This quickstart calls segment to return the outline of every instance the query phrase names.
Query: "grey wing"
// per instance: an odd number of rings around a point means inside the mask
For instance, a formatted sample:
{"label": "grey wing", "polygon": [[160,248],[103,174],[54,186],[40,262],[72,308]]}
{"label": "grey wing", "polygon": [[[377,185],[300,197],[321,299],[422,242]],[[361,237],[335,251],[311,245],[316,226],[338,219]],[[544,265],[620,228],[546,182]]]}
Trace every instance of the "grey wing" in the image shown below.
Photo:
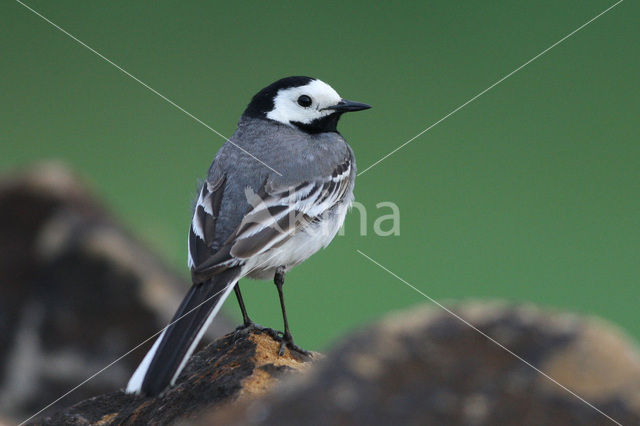
{"label": "grey wing", "polygon": [[267,181],[257,194],[246,194],[252,207],[245,215],[240,225],[232,236],[233,242],[230,253],[236,258],[245,259],[265,252],[284,243],[297,232],[311,224],[322,221],[322,216],[344,200],[351,186],[352,173],[352,160],[350,158],[335,167],[331,175],[288,187],[279,186]]}
{"label": "grey wing", "polygon": [[197,203],[189,236],[189,263],[195,281],[203,281],[212,275],[227,269],[244,263],[249,257],[261,254],[284,243],[299,230],[321,220],[323,215],[344,200],[351,186],[353,164],[351,157],[335,167],[331,175],[313,180],[300,183],[295,186],[284,186],[275,184],[267,178],[256,193],[249,186],[245,190],[245,196],[250,206],[239,225],[221,247],[215,250],[211,248],[215,233],[215,224],[220,208],[224,187],[225,176],[212,184],[208,183],[204,185]]}
{"label": "grey wing", "polygon": [[214,182],[205,182],[202,187],[195,208],[190,229],[188,241],[188,263],[195,282],[202,281],[196,278],[201,270],[206,269],[210,272],[209,275],[220,272],[238,263],[229,255],[229,249],[224,246],[216,248],[216,227],[225,189],[226,175],[223,175]]}

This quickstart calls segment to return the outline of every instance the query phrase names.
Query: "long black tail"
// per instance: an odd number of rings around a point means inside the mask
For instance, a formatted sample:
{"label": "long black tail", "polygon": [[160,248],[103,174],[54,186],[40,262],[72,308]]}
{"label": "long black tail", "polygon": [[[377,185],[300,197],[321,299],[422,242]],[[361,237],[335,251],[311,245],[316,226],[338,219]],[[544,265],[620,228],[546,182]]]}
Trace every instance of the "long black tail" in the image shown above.
{"label": "long black tail", "polygon": [[239,272],[234,268],[215,276],[210,280],[201,284],[193,285],[179,307],[170,324],[156,341],[132,376],[127,386],[127,393],[143,393],[147,395],[158,395],[169,385],[173,384],[213,319],[239,279]]}

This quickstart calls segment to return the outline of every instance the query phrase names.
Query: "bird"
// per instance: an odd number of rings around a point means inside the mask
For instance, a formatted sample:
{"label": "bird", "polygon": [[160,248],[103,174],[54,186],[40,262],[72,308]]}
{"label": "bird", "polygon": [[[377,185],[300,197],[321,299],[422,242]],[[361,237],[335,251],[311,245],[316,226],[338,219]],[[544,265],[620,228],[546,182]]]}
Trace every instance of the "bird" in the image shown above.
{"label": "bird", "polygon": [[242,277],[273,280],[278,292],[285,330],[277,335],[281,342],[279,354],[283,354],[284,347],[302,351],[294,342],[287,319],[282,288],[286,272],[329,244],[343,223],[348,209],[352,203],[356,169],[354,153],[337,129],[338,121],[344,113],[368,109],[370,105],[343,99],[331,86],[319,79],[303,76],[291,76],[276,81],[255,94],[242,114],[234,133],[217,152],[198,195],[188,236],[188,265],[191,273],[192,285],[168,326],[164,329],[131,377],[126,388],[127,393],[155,396],[174,384],[210,324],[229,295],[234,290],[243,318],[243,328],[255,325],[247,313],[238,282]]}

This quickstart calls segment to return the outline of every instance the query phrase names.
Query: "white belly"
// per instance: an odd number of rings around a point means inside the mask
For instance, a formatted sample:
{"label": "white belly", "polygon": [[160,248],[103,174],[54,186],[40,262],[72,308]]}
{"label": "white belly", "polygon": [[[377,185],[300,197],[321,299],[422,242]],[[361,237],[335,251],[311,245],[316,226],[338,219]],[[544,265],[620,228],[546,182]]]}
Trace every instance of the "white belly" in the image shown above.
{"label": "white belly", "polygon": [[243,269],[243,275],[256,279],[272,279],[277,267],[284,266],[288,270],[302,262],[321,249],[327,246],[334,238],[344,221],[350,203],[341,203],[328,218],[317,224],[313,224],[297,232],[281,246],[269,250],[248,260]]}

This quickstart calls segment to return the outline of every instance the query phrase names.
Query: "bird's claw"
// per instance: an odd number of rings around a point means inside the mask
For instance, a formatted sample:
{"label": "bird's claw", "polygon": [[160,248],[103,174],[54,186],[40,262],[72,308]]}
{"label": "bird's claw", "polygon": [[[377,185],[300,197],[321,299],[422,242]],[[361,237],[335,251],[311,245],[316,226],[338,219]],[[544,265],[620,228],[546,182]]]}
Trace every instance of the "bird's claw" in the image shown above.
{"label": "bird's claw", "polygon": [[285,347],[291,350],[306,356],[311,356],[311,352],[303,349],[294,343],[292,336],[290,334],[270,328],[262,326],[253,322],[249,322],[239,326],[235,329],[234,338],[237,338],[252,331],[260,331],[265,333],[281,344],[278,351],[278,356],[283,356],[285,351]]}
{"label": "bird's claw", "polygon": [[278,353],[279,356],[283,356],[285,351],[285,347],[289,348],[290,351],[294,351],[304,355],[308,357],[311,356],[311,352],[303,349],[294,343],[291,335],[286,335],[285,333],[279,332],[283,336],[279,339],[280,341],[280,345]]}
{"label": "bird's claw", "polygon": [[236,328],[235,330],[236,332],[241,331],[248,330],[246,329],[251,329],[257,325],[252,321],[248,321],[250,322],[245,322],[241,325]]}
{"label": "bird's claw", "polygon": [[265,328],[251,321],[244,323],[236,328],[234,332],[234,339],[236,339],[241,336],[248,334],[252,331],[255,330],[265,330]]}
{"label": "bird's claw", "polygon": [[271,328],[265,327],[261,325],[254,322],[250,322],[249,324],[245,324],[238,326],[235,330],[235,335],[239,335],[252,332],[253,331],[257,331],[262,332],[267,334],[275,340],[281,341],[283,337],[283,333],[275,330]]}

